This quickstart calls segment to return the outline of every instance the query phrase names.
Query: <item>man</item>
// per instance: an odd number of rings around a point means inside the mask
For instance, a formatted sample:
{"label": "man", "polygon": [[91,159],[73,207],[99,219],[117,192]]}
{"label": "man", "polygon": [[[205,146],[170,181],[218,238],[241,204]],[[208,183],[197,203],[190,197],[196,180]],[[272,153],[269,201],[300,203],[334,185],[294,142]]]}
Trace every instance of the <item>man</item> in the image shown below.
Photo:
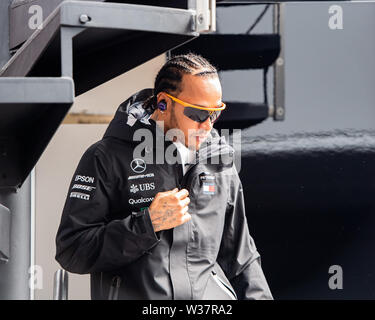
{"label": "man", "polygon": [[[216,69],[200,56],[191,53],[172,57],[160,70],[155,81],[154,89],[145,89],[135,94],[120,105],[102,140],[92,145],[84,154],[73,177],[56,238],[56,258],[63,268],[74,273],[91,273],[91,295],[93,299],[273,299],[260,265],[260,256],[248,230],[241,183],[233,162],[233,150],[212,126],[223,109],[221,85]],[[151,143],[146,141],[148,132],[151,137]],[[176,154],[178,161],[170,161]]]}

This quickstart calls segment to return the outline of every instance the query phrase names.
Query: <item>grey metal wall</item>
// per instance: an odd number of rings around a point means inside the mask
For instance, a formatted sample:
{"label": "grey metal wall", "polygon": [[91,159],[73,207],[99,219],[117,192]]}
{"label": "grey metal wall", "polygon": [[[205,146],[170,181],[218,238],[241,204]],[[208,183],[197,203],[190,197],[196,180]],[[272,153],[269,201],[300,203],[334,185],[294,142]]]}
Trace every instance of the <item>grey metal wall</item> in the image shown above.
{"label": "grey metal wall", "polygon": [[[275,122],[271,119],[247,130],[253,135],[258,135],[301,131],[314,132],[334,129],[357,128],[369,129],[375,127],[375,38],[373,34],[375,27],[375,3],[342,3],[327,2],[323,3],[285,3],[285,94],[286,120],[282,122]],[[261,72],[234,71],[222,73],[222,79],[224,100],[262,101],[262,83]],[[228,33],[240,33],[246,31],[264,6],[240,6],[218,10],[218,31]],[[343,30],[332,30],[328,27],[329,7],[337,3],[343,8]],[[272,33],[271,10],[269,10],[257,27],[253,31],[253,33]],[[270,71],[269,76],[269,98],[272,92],[272,76]]]}

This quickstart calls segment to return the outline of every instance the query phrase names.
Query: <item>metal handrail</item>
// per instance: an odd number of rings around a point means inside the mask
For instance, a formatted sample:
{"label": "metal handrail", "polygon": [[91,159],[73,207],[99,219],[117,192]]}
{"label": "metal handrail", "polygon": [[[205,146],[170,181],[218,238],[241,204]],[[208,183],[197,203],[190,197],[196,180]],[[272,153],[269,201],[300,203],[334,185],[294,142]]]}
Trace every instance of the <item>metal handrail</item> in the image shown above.
{"label": "metal handrail", "polygon": [[66,270],[60,269],[55,272],[54,277],[53,298],[53,300],[68,300],[68,273]]}

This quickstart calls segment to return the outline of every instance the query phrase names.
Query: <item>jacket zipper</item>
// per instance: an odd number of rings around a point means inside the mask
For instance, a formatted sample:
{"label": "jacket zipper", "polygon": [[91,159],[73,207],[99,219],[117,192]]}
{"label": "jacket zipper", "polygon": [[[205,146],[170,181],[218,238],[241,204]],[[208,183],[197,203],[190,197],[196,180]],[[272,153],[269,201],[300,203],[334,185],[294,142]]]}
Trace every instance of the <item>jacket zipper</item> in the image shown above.
{"label": "jacket zipper", "polygon": [[212,271],[211,274],[215,281],[219,286],[220,287],[231,296],[233,300],[237,300],[237,296],[234,291],[230,288],[229,288],[227,284],[225,284],[223,280],[219,277],[215,271]]}
{"label": "jacket zipper", "polygon": [[116,276],[112,278],[111,284],[108,297],[108,300],[118,300],[118,294],[121,283],[121,277],[117,276]]}
{"label": "jacket zipper", "polygon": [[101,272],[100,275],[100,290],[101,298],[104,299],[103,288],[103,272]]}
{"label": "jacket zipper", "polygon": [[193,168],[197,166],[199,163],[199,153],[200,152],[196,151],[196,160],[194,164],[188,168],[184,175],[183,176],[180,183],[180,181],[178,181],[179,185],[179,189],[181,189],[181,187],[185,186],[186,181],[188,176]]}
{"label": "jacket zipper", "polygon": [[[199,151],[196,151],[196,156],[195,160],[196,160],[194,164],[188,168],[188,169],[182,177],[181,181],[180,182],[179,175],[179,165],[176,165],[175,168],[177,172],[177,174],[178,180],[177,178],[178,188],[180,189],[184,186],[187,180],[187,178],[193,169],[194,168],[199,164],[201,159],[199,157]],[[217,285],[224,287],[228,293],[229,290],[229,295],[235,299],[233,300],[237,300],[235,293],[233,294],[231,290],[226,287],[225,285],[215,278],[213,279],[219,284]],[[188,224],[188,233],[190,236],[191,232],[191,226],[192,225]],[[213,276],[214,276],[212,272],[211,274]],[[182,169],[182,173],[183,173],[183,169],[181,168]],[[192,296],[193,298],[193,294],[192,292]],[[189,243],[189,238],[188,241]]]}

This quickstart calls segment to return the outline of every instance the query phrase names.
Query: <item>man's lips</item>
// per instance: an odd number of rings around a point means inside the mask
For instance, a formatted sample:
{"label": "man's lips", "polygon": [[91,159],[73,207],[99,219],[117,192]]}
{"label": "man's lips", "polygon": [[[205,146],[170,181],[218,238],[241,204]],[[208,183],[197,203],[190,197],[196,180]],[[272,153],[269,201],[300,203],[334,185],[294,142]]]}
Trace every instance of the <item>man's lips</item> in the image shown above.
{"label": "man's lips", "polygon": [[206,139],[208,137],[206,136],[196,136],[197,139],[202,140]]}
{"label": "man's lips", "polygon": [[192,134],[191,137],[193,139],[197,142],[201,142],[205,140],[206,138],[207,140],[208,134]]}

